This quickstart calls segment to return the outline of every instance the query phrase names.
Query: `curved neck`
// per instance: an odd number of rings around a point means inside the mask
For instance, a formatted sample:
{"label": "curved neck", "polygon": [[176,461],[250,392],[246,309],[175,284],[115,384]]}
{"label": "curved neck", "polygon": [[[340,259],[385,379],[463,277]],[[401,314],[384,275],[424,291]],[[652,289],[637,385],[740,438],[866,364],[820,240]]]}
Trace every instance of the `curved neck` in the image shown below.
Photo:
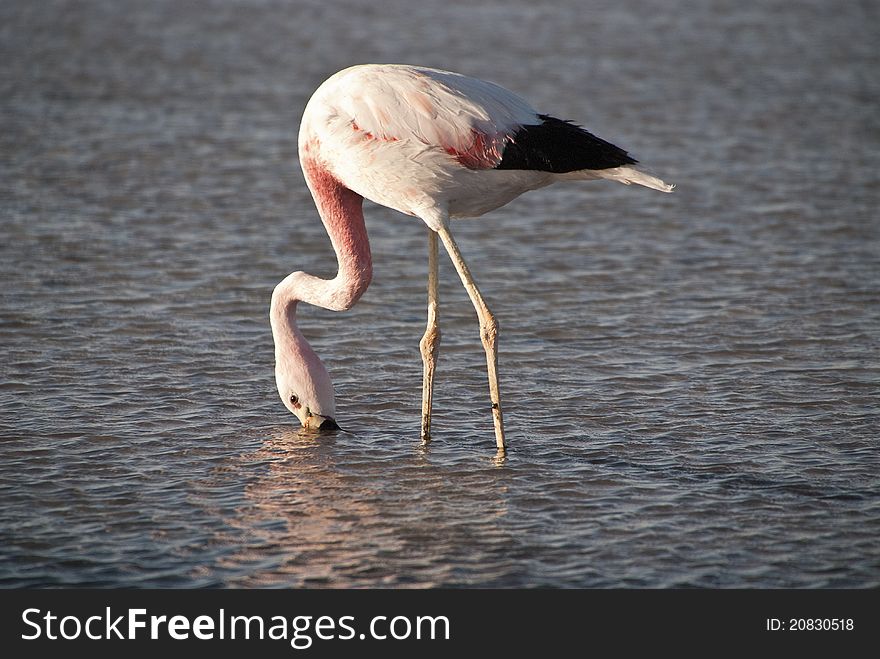
{"label": "curved neck", "polygon": [[276,339],[276,348],[281,348],[281,343],[288,344],[288,349],[297,347],[304,340],[296,327],[296,302],[301,301],[332,310],[345,310],[351,308],[363,294],[369,285],[372,275],[371,253],[362,210],[363,197],[342,185],[326,168],[311,160],[303,160],[302,166],[305,177],[337,257],[338,271],[334,278],[327,280],[302,272],[291,273],[277,285],[273,293],[270,316]]}
{"label": "curved neck", "polygon": [[371,253],[362,209],[363,197],[343,185],[325,168],[313,160],[303,160],[302,167],[305,177],[337,257],[338,273],[334,279],[327,282],[332,288],[330,299],[301,299],[315,305],[338,310],[348,309],[356,303],[369,285],[372,275]]}

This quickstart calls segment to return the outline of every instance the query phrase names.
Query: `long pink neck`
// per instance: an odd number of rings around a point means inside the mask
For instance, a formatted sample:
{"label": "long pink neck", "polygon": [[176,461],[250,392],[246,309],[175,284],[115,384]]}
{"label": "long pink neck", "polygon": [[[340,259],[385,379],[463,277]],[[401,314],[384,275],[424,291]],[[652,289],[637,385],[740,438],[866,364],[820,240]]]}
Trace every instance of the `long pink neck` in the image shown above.
{"label": "long pink neck", "polygon": [[305,177],[337,257],[339,269],[335,278],[327,280],[302,272],[294,272],[283,280],[273,291],[270,317],[276,342],[276,352],[312,353],[296,326],[296,302],[301,301],[317,306],[334,310],[347,310],[355,304],[368,287],[372,276],[371,253],[362,209],[363,197],[345,187],[327,170],[312,160],[304,160],[302,164]]}
{"label": "long pink neck", "polygon": [[332,299],[304,300],[316,305],[339,310],[347,309],[354,305],[370,284],[372,273],[371,253],[362,209],[363,197],[344,186],[325,168],[310,160],[303,161],[303,171],[338,260],[338,274],[332,282],[332,291],[328,291]]}

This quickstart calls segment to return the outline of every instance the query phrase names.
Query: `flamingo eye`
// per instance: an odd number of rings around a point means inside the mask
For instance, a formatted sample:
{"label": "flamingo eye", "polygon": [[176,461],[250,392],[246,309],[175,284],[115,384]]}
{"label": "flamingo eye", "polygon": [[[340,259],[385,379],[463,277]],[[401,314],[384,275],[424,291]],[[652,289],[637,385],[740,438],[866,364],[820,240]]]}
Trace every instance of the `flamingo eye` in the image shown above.
{"label": "flamingo eye", "polygon": [[289,399],[290,403],[294,405],[298,404],[299,400],[297,395],[293,394],[292,394]]}

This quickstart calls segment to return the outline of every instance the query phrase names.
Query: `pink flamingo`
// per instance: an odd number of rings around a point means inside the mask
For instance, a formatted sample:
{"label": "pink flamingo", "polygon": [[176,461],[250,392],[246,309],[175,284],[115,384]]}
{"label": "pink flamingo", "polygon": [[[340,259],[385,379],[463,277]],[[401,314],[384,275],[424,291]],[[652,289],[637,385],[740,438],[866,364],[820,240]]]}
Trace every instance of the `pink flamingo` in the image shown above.
{"label": "pink flamingo", "polygon": [[422,219],[428,227],[428,325],[419,345],[424,365],[421,436],[425,442],[430,438],[433,383],[440,338],[438,323],[438,235],[446,249],[477,312],[487,362],[490,396],[497,449],[506,448],[498,381],[497,338],[499,325],[487,306],[450,231],[450,218],[479,216],[500,207],[526,191],[564,180],[608,179],[669,192],[674,187],[633,167],[637,162],[623,150],[570,123],[537,112],[526,101],[499,85],[450,72],[408,65],[360,65],[335,73],[316,90],[304,110],[299,135],[299,157],[306,181],[337,256],[339,273],[328,281],[303,272],[290,273],[273,291],[270,316],[275,346],[277,388],[283,403],[306,428],[335,428],[335,399],[329,374],[296,325],[296,308],[299,301],[338,311],[350,309],[369,286],[372,274],[371,254],[362,209],[363,198]]}

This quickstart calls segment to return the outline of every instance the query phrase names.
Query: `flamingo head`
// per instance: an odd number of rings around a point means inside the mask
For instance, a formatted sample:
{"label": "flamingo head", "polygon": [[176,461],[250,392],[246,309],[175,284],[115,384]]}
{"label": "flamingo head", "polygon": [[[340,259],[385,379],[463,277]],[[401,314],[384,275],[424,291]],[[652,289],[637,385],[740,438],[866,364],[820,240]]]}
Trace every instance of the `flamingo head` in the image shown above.
{"label": "flamingo head", "polygon": [[270,310],[270,319],[275,345],[275,377],[279,395],[286,408],[297,417],[304,428],[311,429],[330,430],[338,428],[335,419],[335,398],[331,379],[323,363],[299,330],[296,323],[297,291],[321,286],[321,280],[302,272],[293,272],[276,286],[273,292]]}
{"label": "flamingo head", "polygon": [[276,359],[276,382],[280,398],[287,409],[296,416],[304,428],[325,431],[339,428],[335,420],[335,399],[331,380],[323,364],[312,351],[308,349],[307,354],[280,356]]}

